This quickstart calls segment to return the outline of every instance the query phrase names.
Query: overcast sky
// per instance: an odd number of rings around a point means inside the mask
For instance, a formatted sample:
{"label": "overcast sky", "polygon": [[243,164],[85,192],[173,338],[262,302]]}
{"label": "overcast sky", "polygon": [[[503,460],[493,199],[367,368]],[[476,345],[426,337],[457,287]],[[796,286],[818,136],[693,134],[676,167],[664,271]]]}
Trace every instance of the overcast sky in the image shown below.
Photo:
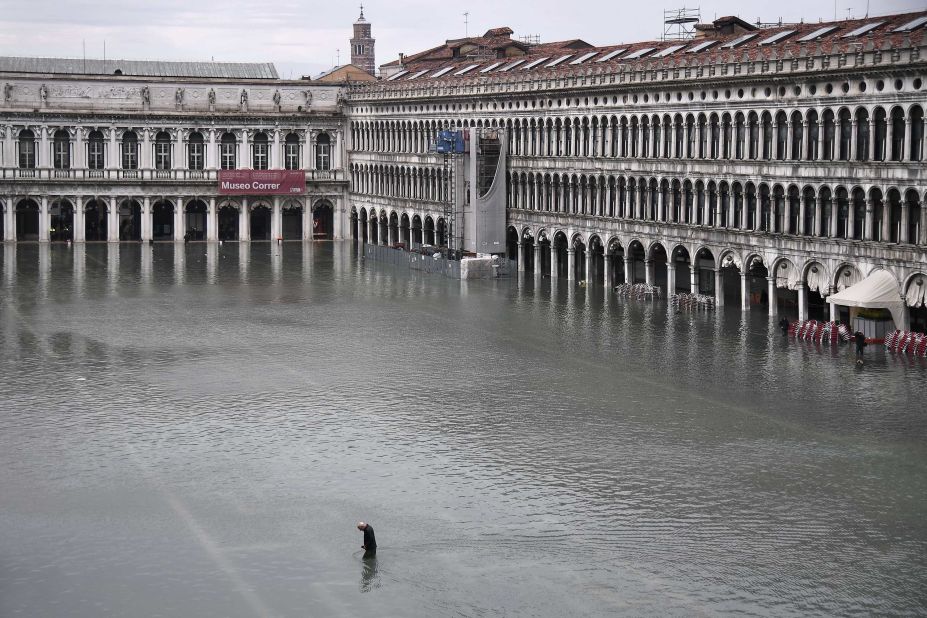
{"label": "overcast sky", "polygon": [[[243,61],[273,61],[284,78],[314,75],[334,65],[339,48],[342,63],[348,62],[351,27],[359,12],[357,3],[308,0],[64,0],[2,0],[0,18],[0,55],[81,57],[85,41],[87,58],[102,57],[106,41],[106,58],[139,59]],[[597,45],[653,39],[662,35],[662,9],[681,6],[671,0],[665,3],[634,0],[475,0],[440,2],[419,0],[369,0],[364,3],[366,18],[371,22],[376,43],[377,65],[395,59],[399,52],[410,54],[465,35],[464,10],[469,12],[469,34],[480,34],[491,27],[510,26],[517,36],[539,35],[542,41],[580,38]],[[701,4],[702,21],[733,13],[749,21],[815,21],[835,18],[835,0],[718,0]],[[865,16],[868,7],[870,15],[927,9],[927,0],[836,0],[838,18]]]}

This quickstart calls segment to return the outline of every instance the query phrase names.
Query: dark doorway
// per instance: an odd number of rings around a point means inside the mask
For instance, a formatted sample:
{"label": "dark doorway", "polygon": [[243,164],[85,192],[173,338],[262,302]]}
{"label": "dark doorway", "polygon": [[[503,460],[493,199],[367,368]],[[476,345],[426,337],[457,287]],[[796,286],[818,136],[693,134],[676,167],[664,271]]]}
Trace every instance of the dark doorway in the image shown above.
{"label": "dark doorway", "polygon": [[251,240],[260,241],[267,241],[271,240],[271,213],[270,208],[262,205],[252,208],[250,215],[250,236]]}

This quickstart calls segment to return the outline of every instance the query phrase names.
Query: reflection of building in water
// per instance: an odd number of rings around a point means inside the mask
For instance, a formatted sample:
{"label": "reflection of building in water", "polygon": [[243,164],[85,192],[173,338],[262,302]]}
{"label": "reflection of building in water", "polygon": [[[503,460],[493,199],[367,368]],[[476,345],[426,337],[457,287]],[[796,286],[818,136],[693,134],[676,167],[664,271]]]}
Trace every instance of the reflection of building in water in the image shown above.
{"label": "reflection of building in water", "polygon": [[[428,151],[437,131],[447,128],[501,128],[506,140],[507,254],[525,271],[599,283],[646,282],[664,289],[715,295],[718,302],[819,319],[831,317],[825,298],[885,268],[910,306],[904,318],[927,327],[922,290],[927,286],[923,98],[925,75],[921,61],[927,15],[920,13],[826,23],[758,27],[732,17],[697,26],[694,40],[656,41],[597,47],[578,39],[540,45],[515,38],[510,28],[497,28],[382,65],[380,84],[354,84],[349,93],[352,234],[380,244],[407,238],[431,243],[442,224],[442,158]],[[849,310],[836,306],[832,317],[849,318]]]}
{"label": "reflection of building in water", "polygon": [[[732,17],[697,26],[695,40],[647,42],[595,47],[578,38],[549,44],[514,38],[511,28],[497,28],[383,64],[380,81],[348,84],[280,80],[271,64],[234,64],[0,59],[3,105],[0,170],[1,232],[6,240],[132,240],[312,238],[318,236],[363,239],[370,242],[448,243],[447,195],[493,195],[501,194],[506,206],[504,250],[524,271],[600,283],[647,282],[666,290],[715,294],[718,303],[758,306],[799,317],[828,318],[827,297],[883,269],[891,273],[908,306],[903,319],[926,328],[927,249],[923,51],[927,14],[919,13],[826,23],[758,27]],[[489,150],[472,174],[452,174],[442,155],[430,151],[440,129],[496,130],[505,172],[488,186]],[[303,196],[220,196],[216,188],[219,169],[304,170],[307,190]],[[370,48],[354,50],[374,58],[368,23],[358,21]],[[468,217],[452,229],[467,246]],[[834,306],[833,317],[848,317],[847,309]]]}

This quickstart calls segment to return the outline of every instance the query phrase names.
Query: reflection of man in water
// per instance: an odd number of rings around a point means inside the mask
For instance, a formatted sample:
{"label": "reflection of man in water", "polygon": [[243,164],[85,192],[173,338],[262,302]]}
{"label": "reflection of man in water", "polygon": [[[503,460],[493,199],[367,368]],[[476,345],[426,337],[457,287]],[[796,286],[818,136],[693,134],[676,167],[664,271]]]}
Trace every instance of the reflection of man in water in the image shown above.
{"label": "reflection of man in water", "polygon": [[372,589],[379,588],[380,584],[378,570],[378,560],[375,553],[369,557],[365,557],[362,561],[363,567],[362,576],[360,584],[360,592],[365,593],[371,591]]}
{"label": "reflection of man in water", "polygon": [[362,547],[365,551],[364,558],[373,557],[376,553],[377,545],[373,528],[370,524],[363,522],[359,522],[356,527],[363,532],[364,538],[364,543]]}

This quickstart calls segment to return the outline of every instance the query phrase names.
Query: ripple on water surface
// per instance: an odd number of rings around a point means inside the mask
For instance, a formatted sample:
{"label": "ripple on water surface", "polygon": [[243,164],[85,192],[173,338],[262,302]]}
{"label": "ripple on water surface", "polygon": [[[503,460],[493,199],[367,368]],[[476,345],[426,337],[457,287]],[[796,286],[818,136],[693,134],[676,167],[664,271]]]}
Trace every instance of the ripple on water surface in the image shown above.
{"label": "ripple on water surface", "polygon": [[[0,316],[0,615],[407,615],[684,615],[726,612],[750,615],[918,614],[927,611],[924,364],[869,348],[867,364],[859,369],[845,349],[788,342],[760,312],[670,314],[664,304],[638,304],[562,281],[513,280],[457,283],[360,260],[351,245],[2,246]],[[380,546],[376,561],[362,561],[356,519],[373,521]]]}

